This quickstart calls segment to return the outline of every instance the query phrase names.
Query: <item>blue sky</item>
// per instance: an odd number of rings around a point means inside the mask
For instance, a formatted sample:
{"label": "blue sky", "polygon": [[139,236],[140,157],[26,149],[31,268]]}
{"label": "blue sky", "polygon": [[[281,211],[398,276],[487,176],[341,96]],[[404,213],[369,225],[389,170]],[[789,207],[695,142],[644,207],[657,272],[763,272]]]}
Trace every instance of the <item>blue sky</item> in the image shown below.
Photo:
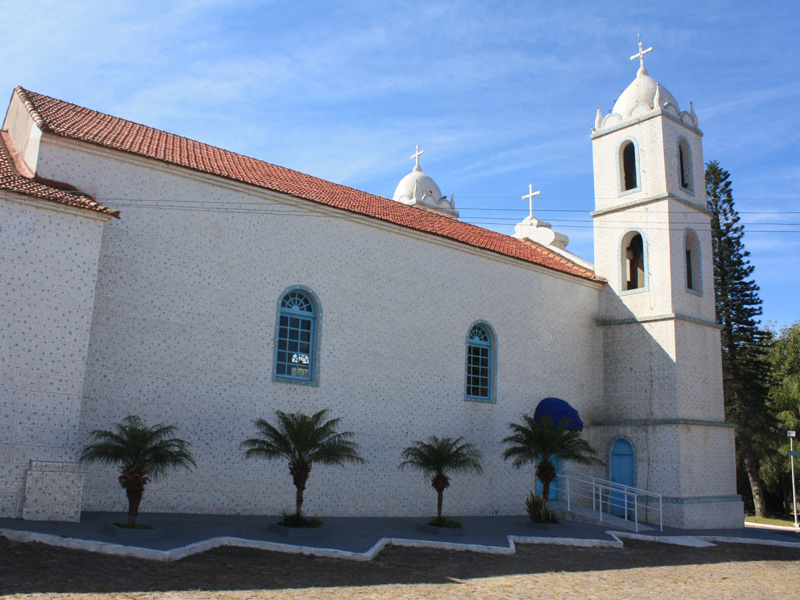
{"label": "blue sky", "polygon": [[645,57],[648,72],[674,95],[683,110],[693,101],[704,136],[704,160],[717,160],[729,172],[764,304],[764,321],[779,326],[800,320],[800,8],[795,2],[693,2],[647,3],[589,2],[330,2],[145,1],[136,3],[83,1],[78,3],[0,0],[4,28],[0,64],[0,87],[8,98],[16,85],[388,197],[413,164],[409,157],[418,143],[425,152],[420,165],[456,203],[463,219],[506,233],[528,214],[527,202],[521,199],[531,183],[543,193],[535,199],[534,213],[571,237],[568,249],[591,261],[593,189],[590,131],[598,104],[605,114],[636,74],[636,33],[655,50]]}

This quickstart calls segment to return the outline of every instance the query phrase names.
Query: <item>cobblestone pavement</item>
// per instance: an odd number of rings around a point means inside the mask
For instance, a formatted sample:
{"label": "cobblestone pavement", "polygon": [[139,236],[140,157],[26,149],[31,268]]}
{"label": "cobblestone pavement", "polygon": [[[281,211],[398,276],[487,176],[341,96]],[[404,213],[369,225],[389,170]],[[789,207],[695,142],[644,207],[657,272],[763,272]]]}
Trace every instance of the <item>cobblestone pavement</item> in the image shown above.
{"label": "cobblestone pavement", "polygon": [[172,563],[163,563],[101,555],[34,544],[18,544],[0,538],[0,598],[105,600],[110,599],[210,600],[359,598],[368,599],[548,599],[552,598],[621,599],[629,598],[669,600],[746,598],[767,599],[793,598],[800,587],[800,550],[724,543],[714,548],[689,548],[642,541],[626,541],[624,549],[575,548],[552,546],[519,546],[517,554],[508,556],[389,547],[372,562],[361,563],[236,548],[221,548]]}

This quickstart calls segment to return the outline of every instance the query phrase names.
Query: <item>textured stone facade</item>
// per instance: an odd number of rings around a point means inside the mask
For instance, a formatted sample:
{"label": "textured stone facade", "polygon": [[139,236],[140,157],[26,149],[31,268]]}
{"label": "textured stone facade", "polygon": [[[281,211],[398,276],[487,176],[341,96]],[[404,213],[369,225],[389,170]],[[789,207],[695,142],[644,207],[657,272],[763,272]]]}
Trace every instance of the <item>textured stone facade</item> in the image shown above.
{"label": "textured stone facade", "polygon": [[[96,275],[103,227],[109,218],[83,210],[51,204],[12,194],[2,194],[0,198],[0,380],[0,516],[15,517],[23,513],[26,473],[30,476],[31,461],[56,461],[60,463],[74,463],[82,441],[79,434],[83,381],[93,310]],[[80,492],[78,488],[76,506],[58,508],[54,516],[65,510],[73,516],[80,507]],[[34,511],[43,518],[49,513],[41,506]],[[73,490],[62,490],[65,500],[74,496]]]}
{"label": "textured stone facade", "polygon": [[[532,480],[532,469],[518,473],[500,458],[508,424],[548,395],[567,398],[588,414],[599,399],[600,366],[594,358],[602,351],[595,323],[600,285],[369,220],[316,210],[290,198],[236,188],[187,173],[171,172],[157,164],[43,143],[41,160],[51,178],[68,179],[78,187],[95,186],[99,197],[119,197],[121,190],[137,190],[135,197],[173,205],[199,197],[213,202],[218,211],[198,212],[127,208],[122,219],[108,224],[103,242],[83,402],[82,436],[134,412],[149,422],[174,423],[192,444],[199,468],[148,487],[142,510],[271,514],[290,509],[295,496],[286,464],[246,461],[237,444],[253,433],[253,419],[273,416],[275,410],[308,412],[328,407],[356,437],[368,464],[342,468],[314,467],[307,494],[308,511],[328,515],[425,515],[435,506],[435,493],[418,473],[398,470],[402,448],[429,435],[462,435],[479,446],[486,456],[485,476],[457,476],[445,497],[446,509],[461,514],[517,514]],[[284,290],[301,285],[319,298],[319,384],[311,387],[272,380],[277,307]],[[478,319],[490,324],[497,337],[497,402],[483,403],[465,401],[465,354],[468,329]],[[112,470],[93,466],[86,468],[85,510],[118,508],[123,497]],[[228,213],[225,208],[258,201],[257,214]],[[581,357],[574,356],[575,347],[588,349]]]}

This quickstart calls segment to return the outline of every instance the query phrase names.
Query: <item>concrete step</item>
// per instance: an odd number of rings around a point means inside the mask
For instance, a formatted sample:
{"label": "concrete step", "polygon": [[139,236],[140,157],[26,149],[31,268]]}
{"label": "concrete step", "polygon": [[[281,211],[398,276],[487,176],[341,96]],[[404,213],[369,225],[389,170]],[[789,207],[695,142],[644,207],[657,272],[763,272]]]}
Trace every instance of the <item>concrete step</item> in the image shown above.
{"label": "concrete step", "polygon": [[[573,504],[571,506],[571,510],[567,511],[566,502],[552,499],[549,503],[550,507],[560,513],[564,513],[564,520],[608,527],[610,529],[618,529],[630,531],[636,531],[636,525],[633,520],[629,520],[606,513],[603,513],[601,522],[598,511]],[[638,528],[638,532],[649,531],[656,531],[657,527],[650,524],[639,523]]]}

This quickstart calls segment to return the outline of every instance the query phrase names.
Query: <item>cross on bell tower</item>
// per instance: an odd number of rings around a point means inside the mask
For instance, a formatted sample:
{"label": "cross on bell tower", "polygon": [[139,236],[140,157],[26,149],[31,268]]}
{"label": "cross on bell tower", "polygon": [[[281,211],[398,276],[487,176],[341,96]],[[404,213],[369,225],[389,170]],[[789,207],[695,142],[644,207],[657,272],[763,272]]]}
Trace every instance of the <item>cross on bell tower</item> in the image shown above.
{"label": "cross on bell tower", "polygon": [[653,46],[643,51],[643,46],[639,34],[637,34],[639,52],[631,56],[630,59],[631,60],[638,58],[640,62],[640,70],[647,72],[644,66],[644,55],[648,53],[653,51]]}
{"label": "cross on bell tower", "polygon": [[416,152],[409,158],[414,159],[415,159],[416,163],[414,169],[414,170],[418,171],[421,170],[419,163],[419,158],[424,152],[419,149],[419,145],[416,145]]}

